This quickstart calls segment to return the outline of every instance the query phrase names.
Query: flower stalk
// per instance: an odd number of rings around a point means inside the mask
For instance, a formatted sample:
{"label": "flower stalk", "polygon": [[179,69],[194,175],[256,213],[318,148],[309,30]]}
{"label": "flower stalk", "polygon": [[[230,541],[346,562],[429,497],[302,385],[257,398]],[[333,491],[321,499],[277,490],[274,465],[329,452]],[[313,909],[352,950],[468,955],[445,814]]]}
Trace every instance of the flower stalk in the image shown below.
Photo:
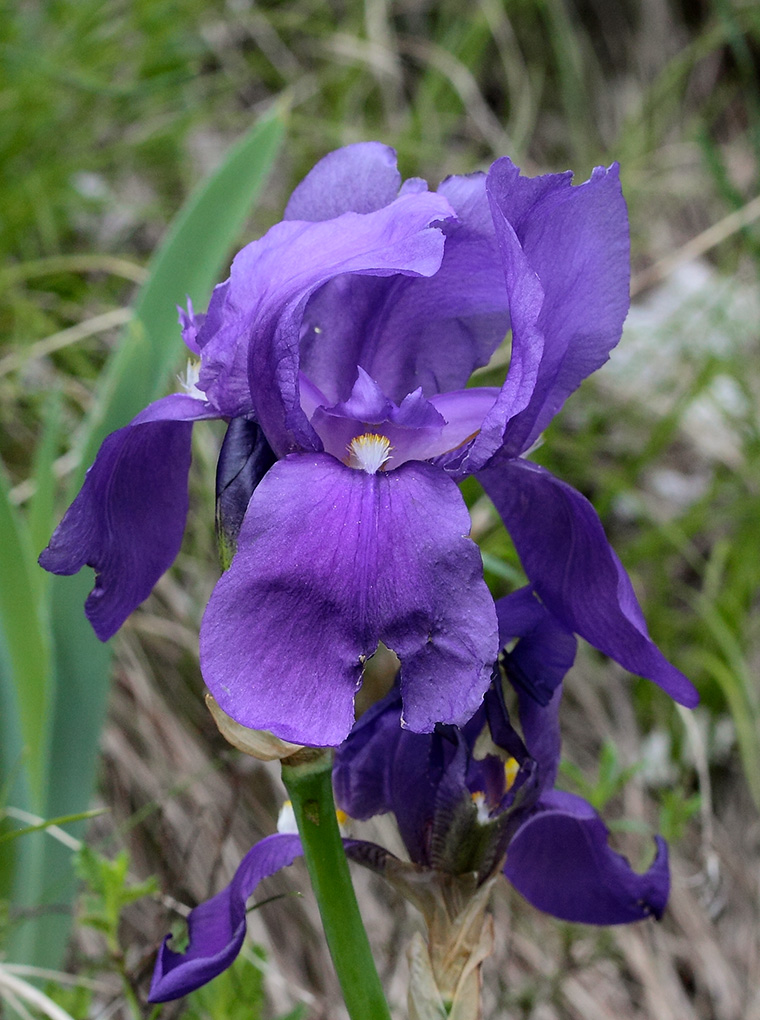
{"label": "flower stalk", "polygon": [[359,911],[337,822],[332,787],[333,749],[305,748],[282,762],[282,777],[292,804],[311,882],[318,905],[327,942],[350,1017],[354,1020],[390,1020],[390,1015]]}

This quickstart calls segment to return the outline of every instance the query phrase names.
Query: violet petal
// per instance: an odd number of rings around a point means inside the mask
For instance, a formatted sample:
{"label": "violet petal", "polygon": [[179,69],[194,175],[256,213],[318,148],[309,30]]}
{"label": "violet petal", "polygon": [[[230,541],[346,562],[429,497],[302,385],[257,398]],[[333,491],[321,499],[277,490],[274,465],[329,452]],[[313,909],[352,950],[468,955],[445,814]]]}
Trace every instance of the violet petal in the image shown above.
{"label": "violet petal", "polygon": [[244,941],[246,929],[246,902],[260,881],[292,863],[303,851],[300,840],[296,835],[274,834],[260,841],[244,857],[229,885],[218,894],[194,908],[188,917],[189,943],[186,953],[176,953],[169,946],[171,935],[165,938],[159,950],[148,1000],[154,1003],[163,1002],[181,997],[207,983],[230,966],[239,953]]}
{"label": "violet petal", "polygon": [[[400,197],[385,208],[366,214],[347,212],[336,219],[323,222],[284,221],[275,225],[261,238],[244,247],[233,260],[228,285],[211,300],[223,306],[210,311],[198,338],[202,351],[201,387],[227,417],[253,414],[262,426],[272,448],[281,456],[297,448],[318,448],[318,441],[301,410],[298,391],[299,355],[304,308],[310,295],[334,276],[357,273],[383,277],[407,274],[414,276],[432,275],[439,269],[445,240],[439,228],[430,225],[451,216],[450,206],[441,196],[423,194]],[[307,375],[320,387],[321,380],[304,366]],[[210,322],[218,323],[215,333],[209,336]],[[349,366],[355,378],[356,362]]]}
{"label": "violet petal", "polygon": [[269,729],[284,739],[321,746],[341,743],[353,724],[353,698],[360,681],[364,662],[381,640],[400,657],[405,724],[415,731],[430,731],[437,721],[463,723],[481,702],[498,648],[495,611],[483,577],[479,550],[467,537],[470,518],[457,486],[441,472],[427,464],[410,462],[394,471],[371,474],[346,467],[327,454],[295,454],[275,463],[254,492],[239,536],[236,556],[212,595],[201,627],[201,663],[204,677],[221,708],[245,726]]}
{"label": "violet petal", "polygon": [[96,570],[96,583],[85,604],[85,613],[102,642],[111,637],[135,608],[148,596],[160,576],[169,568],[180,548],[188,506],[187,479],[191,456],[190,439],[192,421],[218,417],[204,401],[185,395],[171,395],[150,405],[127,426],[109,435],[103,442],[79,492],[38,559],[43,568],[57,574],[72,575],[86,564]]}
{"label": "violet petal", "polygon": [[651,679],[679,703],[693,708],[699,697],[691,682],[668,662],[648,635],[646,624],[628,576],[608,541],[595,509],[580,493],[531,462],[496,457],[478,476],[509,531],[530,582],[549,612],[567,629],[579,635],[633,673]]}
{"label": "violet petal", "polygon": [[542,302],[516,312],[516,297],[510,283],[511,265],[506,265],[513,319],[513,357],[524,341],[523,334],[537,329],[545,340],[536,386],[527,407],[510,420],[505,436],[506,448],[512,455],[526,451],[582,380],[602,365],[620,338],[629,303],[629,243],[627,211],[620,187],[618,166],[595,168],[589,181],[572,187],[570,173],[525,178],[507,157],[494,162],[488,176],[488,190],[497,224],[500,214],[513,230],[526,264],[543,292]]}
{"label": "violet petal", "polygon": [[661,837],[656,837],[657,854],[649,869],[643,874],[636,873],[625,858],[611,849],[607,841],[608,829],[593,809],[581,798],[565,792],[555,791],[543,796],[540,808],[519,829],[510,843],[504,870],[507,877],[521,894],[534,906],[564,920],[589,924],[607,925],[632,922],[651,916],[661,918],[666,905],[670,886],[667,845]]}
{"label": "violet petal", "polygon": [[475,368],[485,364],[505,335],[509,325],[506,288],[482,174],[464,178],[450,178],[441,185],[438,195],[449,200],[458,219],[441,224],[447,241],[440,269],[433,275],[376,279],[358,276],[334,278],[312,296],[305,310],[301,346],[303,370],[334,404],[347,399],[355,380],[356,366],[361,365],[378,383],[386,395],[399,404],[406,394],[421,387],[425,396],[463,388]]}
{"label": "violet petal", "polygon": [[393,149],[378,142],[371,141],[353,144],[331,152],[317,162],[301,183],[295,188],[288,202],[283,218],[287,220],[322,221],[335,218],[346,212],[370,213],[389,205],[397,197],[401,184],[401,176],[396,166],[396,154]]}

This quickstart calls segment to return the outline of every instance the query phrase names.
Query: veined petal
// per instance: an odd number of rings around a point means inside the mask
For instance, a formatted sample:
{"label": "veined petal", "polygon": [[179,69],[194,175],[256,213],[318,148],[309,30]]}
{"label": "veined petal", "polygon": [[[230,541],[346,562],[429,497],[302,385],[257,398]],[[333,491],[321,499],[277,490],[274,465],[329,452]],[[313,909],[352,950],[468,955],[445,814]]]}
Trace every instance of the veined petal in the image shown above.
{"label": "veined petal", "polygon": [[507,877],[521,894],[534,906],[564,920],[581,923],[605,925],[627,923],[650,917],[661,918],[666,905],[670,886],[667,845],[661,837],[656,838],[657,854],[650,868],[643,874],[636,873],[625,858],[609,848],[607,828],[591,806],[580,797],[559,790],[542,796],[540,807],[519,829],[510,843],[504,870]]}
{"label": "veined petal", "polygon": [[245,726],[268,729],[286,740],[320,746],[339,744],[353,724],[353,697],[361,681],[363,665],[381,640],[400,657],[405,724],[415,731],[430,731],[437,721],[463,723],[481,702],[498,648],[494,605],[483,579],[478,548],[468,539],[469,516],[456,484],[430,465],[410,461],[395,471],[372,474],[348,468],[326,454],[294,454],[274,464],[255,491],[238,539],[238,550],[229,571],[220,579],[209,603],[201,629],[201,665],[206,682],[223,710]]}
{"label": "veined petal", "polygon": [[[263,237],[245,247],[233,260],[228,284],[211,302],[224,305],[220,313],[211,308],[197,340],[202,349],[203,366],[200,383],[209,397],[227,416],[252,415],[259,421],[278,456],[299,448],[317,448],[319,443],[300,406],[298,389],[299,353],[304,308],[311,294],[333,277],[356,273],[382,277],[403,274],[425,276],[434,274],[440,266],[445,241],[439,228],[431,225],[447,219],[453,214],[444,197],[428,194],[400,196],[387,207],[364,214],[348,212],[332,220],[313,222],[289,220],[276,224]],[[321,380],[304,366],[307,375],[320,387]],[[217,330],[210,336],[211,322],[217,323]]]}
{"label": "veined petal", "polygon": [[96,570],[96,583],[86,602],[85,611],[98,637],[104,642],[116,632],[129,614],[148,596],[156,582],[174,561],[182,541],[188,504],[187,479],[191,456],[190,438],[192,421],[218,417],[206,402],[187,395],[172,395],[155,402],[138,415],[130,424],[105,438],[80,491],[38,559],[43,568],[57,574],[73,574],[86,564]]}
{"label": "veined petal", "polygon": [[648,635],[644,619],[628,575],[610,545],[594,508],[580,493],[531,462],[496,457],[478,476],[498,510],[512,538],[530,582],[547,609],[559,622],[631,671],[652,680],[678,702],[690,708],[698,702],[698,694],[688,679],[668,662]]}
{"label": "veined petal", "polygon": [[500,393],[496,387],[477,387],[469,389],[449,392],[432,396],[429,401],[441,415],[446,423],[441,433],[439,449],[435,453],[440,454],[456,450],[479,433],[486,419],[496,403]]}
{"label": "veined petal", "polygon": [[171,935],[165,938],[158,953],[148,1001],[155,1003],[168,1001],[183,996],[207,983],[230,966],[239,953],[244,941],[246,929],[246,902],[259,882],[292,863],[304,851],[297,835],[275,834],[260,841],[243,858],[230,885],[215,896],[194,908],[188,917],[189,943],[186,953],[176,953],[169,946]]}
{"label": "veined petal", "polygon": [[[448,200],[457,218],[442,225],[446,241],[441,267],[433,276],[374,279],[359,276],[337,277],[313,294],[305,310],[301,346],[303,370],[334,404],[347,399],[354,383],[356,366],[360,364],[394,402],[400,403],[405,395],[421,387],[425,396],[463,388],[474,369],[487,363],[509,328],[508,298],[485,188],[485,178],[483,174],[446,179],[437,193]],[[412,187],[404,187],[401,194],[412,194]]]}
{"label": "veined petal", "polygon": [[[535,330],[545,339],[536,385],[528,406],[510,420],[505,437],[507,450],[514,456],[528,449],[581,381],[605,363],[620,338],[629,303],[629,240],[627,210],[620,186],[618,165],[595,168],[590,179],[578,187],[571,186],[571,174],[548,175],[532,179],[523,177],[508,157],[496,161],[489,171],[487,187],[497,225],[503,235],[507,223],[525,260],[506,264],[513,324],[513,358],[525,344],[533,346]],[[520,275],[531,273],[543,292],[543,301],[518,309],[513,288]]]}
{"label": "veined petal", "polygon": [[545,296],[543,288],[527,258],[513,225],[495,203],[491,200],[491,209],[498,245],[500,264],[506,282],[512,331],[510,362],[506,378],[494,404],[488,413],[475,440],[463,450],[460,456],[448,458],[447,469],[456,477],[462,477],[482,467],[494,453],[503,446],[505,429],[508,422],[528,406],[536,386],[546,338],[537,324]]}

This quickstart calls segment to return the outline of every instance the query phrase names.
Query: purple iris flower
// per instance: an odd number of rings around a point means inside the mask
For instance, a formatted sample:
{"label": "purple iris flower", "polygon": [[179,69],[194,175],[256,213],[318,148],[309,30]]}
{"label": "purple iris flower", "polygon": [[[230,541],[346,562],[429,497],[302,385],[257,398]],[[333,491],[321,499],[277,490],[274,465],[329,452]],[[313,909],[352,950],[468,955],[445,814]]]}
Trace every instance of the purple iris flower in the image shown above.
{"label": "purple iris flower", "polygon": [[[566,921],[603,925],[626,923],[663,915],[669,892],[668,846],[656,836],[656,858],[642,875],[609,846],[607,828],[592,807],[580,797],[554,789],[560,750],[558,713],[562,682],[575,657],[576,639],[549,614],[529,589],[523,589],[497,603],[502,640],[520,639],[502,659],[502,670],[516,693],[522,736],[512,726],[499,679],[487,691],[483,705],[463,729],[440,725],[433,734],[416,734],[398,725],[403,705],[397,688],[366,712],[337,753],[333,780],[338,805],[357,820],[392,811],[412,864],[403,864],[381,846],[357,840],[344,840],[350,858],[392,878],[402,869],[459,876],[475,874],[480,885],[500,870],[532,905]],[[166,938],[159,952],[151,989],[151,1002],[176,998],[200,986],[229,966],[241,948],[245,935],[245,904],[259,881],[292,861],[302,851],[297,835],[277,834],[260,841],[245,857],[228,888],[190,912],[188,952],[175,953]]]}
{"label": "purple iris flower", "polygon": [[[281,223],[236,255],[228,280],[215,289],[206,315],[182,314],[184,342],[200,357],[200,369],[187,394],[165,397],[106,439],[80,493],[40,558],[45,569],[64,574],[92,565],[97,579],[85,609],[100,638],[110,638],[177,555],[186,517],[191,422],[220,417],[232,423],[222,458],[222,492],[231,564],[212,594],[200,631],[202,674],[221,708],[239,722],[303,744],[336,745],[348,734],[365,661],[382,641],[400,656],[404,726],[427,733],[439,722],[462,725],[481,704],[498,648],[496,616],[457,481],[476,472],[511,532],[533,588],[556,619],[631,670],[655,681],[679,702],[695,704],[695,690],[651,642],[629,580],[588,501],[523,456],[574,388],[605,361],[619,338],[628,306],[628,225],[616,167],[596,169],[587,183],[573,188],[570,173],[528,179],[505,157],[484,174],[447,178],[433,194],[420,179],[401,181],[392,149],[366,142],[330,153],[295,189]],[[511,359],[503,387],[465,388],[473,371],[486,363],[511,328]]]}

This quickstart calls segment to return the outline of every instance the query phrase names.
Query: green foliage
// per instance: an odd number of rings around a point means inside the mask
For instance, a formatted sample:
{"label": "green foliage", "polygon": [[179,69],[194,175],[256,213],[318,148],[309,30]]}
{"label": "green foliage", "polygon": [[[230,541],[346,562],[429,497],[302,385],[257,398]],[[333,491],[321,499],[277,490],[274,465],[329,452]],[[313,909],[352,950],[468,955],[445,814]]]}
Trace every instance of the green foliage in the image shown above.
{"label": "green foliage", "polygon": [[86,890],[82,897],[81,923],[97,930],[105,935],[109,949],[116,954],[120,951],[118,930],[122,912],[129,905],[144,897],[158,893],[158,885],[154,876],[140,883],[129,882],[130,857],[126,850],[122,850],[113,858],[107,858],[84,844],[77,854],[75,864],[77,873],[84,882]]}
{"label": "green foliage", "polygon": [[691,820],[698,814],[701,804],[701,797],[699,793],[687,794],[681,787],[660,790],[658,796],[660,809],[659,814],[658,830],[669,843],[676,845],[683,837]]}
{"label": "green foliage", "polygon": [[600,752],[596,777],[590,781],[581,769],[573,763],[563,760],[560,766],[561,775],[571,782],[579,794],[587,800],[597,811],[602,812],[608,803],[622,791],[627,783],[642,767],[641,762],[625,767],[621,766],[617,749],[612,742],[604,742]]}

